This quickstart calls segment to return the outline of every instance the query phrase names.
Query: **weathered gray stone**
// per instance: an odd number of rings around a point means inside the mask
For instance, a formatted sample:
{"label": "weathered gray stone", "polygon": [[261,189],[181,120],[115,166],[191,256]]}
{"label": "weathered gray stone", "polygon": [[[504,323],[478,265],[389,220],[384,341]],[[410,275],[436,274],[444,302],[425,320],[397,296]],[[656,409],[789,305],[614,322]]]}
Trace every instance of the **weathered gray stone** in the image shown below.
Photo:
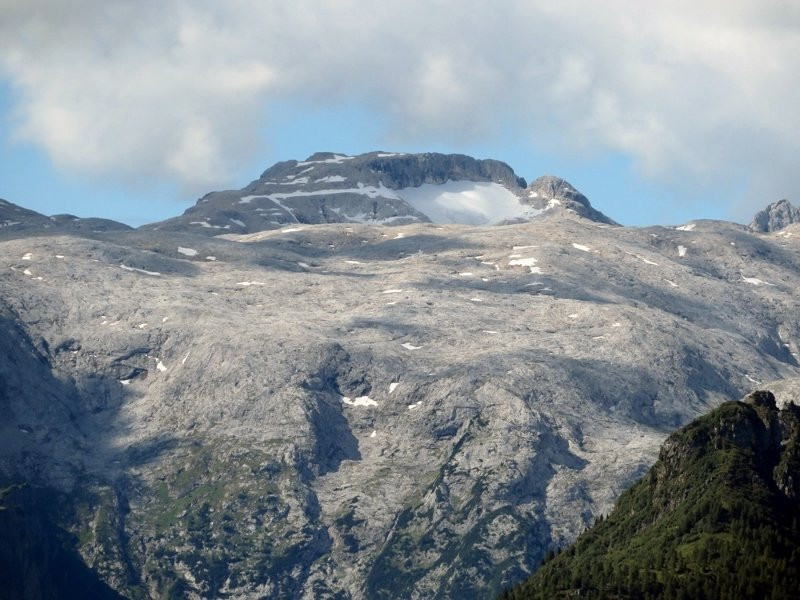
{"label": "weathered gray stone", "polygon": [[773,232],[783,229],[791,224],[800,223],[800,209],[795,208],[788,200],[784,199],[771,204],[761,211],[756,214],[750,226],[753,230],[761,232]]}
{"label": "weathered gray stone", "polygon": [[[698,221],[680,229],[614,227],[556,208],[529,222],[497,228],[415,223],[392,228],[350,223],[303,225],[224,238],[156,230],[60,235],[17,235],[0,242],[0,471],[5,479],[26,480],[34,489],[56,488],[68,495],[59,513],[86,563],[109,585],[125,595],[203,597],[488,598],[533,570],[548,548],[571,540],[652,464],[667,433],[725,400],[737,399],[768,381],[800,378],[799,236],[764,235],[724,222]],[[562,185],[545,194],[577,202]]]}

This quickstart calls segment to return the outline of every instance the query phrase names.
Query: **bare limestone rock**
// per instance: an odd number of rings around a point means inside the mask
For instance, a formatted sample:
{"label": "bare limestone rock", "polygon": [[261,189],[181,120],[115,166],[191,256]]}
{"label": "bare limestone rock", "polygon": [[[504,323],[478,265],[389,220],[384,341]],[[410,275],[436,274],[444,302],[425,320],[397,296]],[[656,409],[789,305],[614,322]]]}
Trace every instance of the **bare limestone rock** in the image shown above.
{"label": "bare limestone rock", "polygon": [[[8,235],[0,241],[0,485],[23,483],[101,582],[127,597],[433,598],[490,597],[530,573],[550,547],[570,541],[655,462],[661,443],[671,431],[726,400],[737,399],[768,381],[798,379],[800,236],[763,235],[734,224],[702,220],[677,228],[620,228],[555,208],[521,224],[482,227],[416,222],[391,228],[359,223],[295,223],[280,229],[220,237],[154,229],[118,232]],[[569,199],[571,192],[561,185],[545,194]]]}

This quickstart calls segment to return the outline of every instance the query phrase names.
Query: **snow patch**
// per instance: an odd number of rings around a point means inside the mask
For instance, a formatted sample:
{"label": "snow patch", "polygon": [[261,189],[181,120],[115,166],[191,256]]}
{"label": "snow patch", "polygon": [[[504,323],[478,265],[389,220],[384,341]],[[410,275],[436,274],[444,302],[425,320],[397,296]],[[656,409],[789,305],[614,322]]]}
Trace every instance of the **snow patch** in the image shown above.
{"label": "snow patch", "polygon": [[279,231],[282,233],[289,233],[301,231],[304,229],[302,228],[286,228]]}
{"label": "snow patch", "polygon": [[410,350],[416,350],[421,348],[421,346],[415,346],[410,343],[407,342],[402,344],[402,347],[407,349]]}
{"label": "snow patch", "polygon": [[509,261],[508,266],[516,266],[531,267],[537,263],[538,259],[531,257],[526,258],[520,258]]}
{"label": "snow patch", "polygon": [[22,257],[21,259],[30,261],[32,258],[32,254],[30,253],[25,253]]}
{"label": "snow patch", "polygon": [[769,283],[758,278],[752,277],[746,277],[742,276],[742,280],[747,283],[753,285],[758,286],[762,285],[771,286],[775,287],[775,284]]}
{"label": "snow patch", "polygon": [[679,245],[678,248],[678,253],[679,257],[685,257],[687,252],[687,248],[683,245]]}
{"label": "snow patch", "polygon": [[265,285],[265,283],[256,281],[246,281],[242,282],[238,282],[237,285],[246,286],[244,287],[255,286],[261,286]]}
{"label": "snow patch", "polygon": [[389,386],[389,392],[390,394],[396,389],[399,384],[399,382],[391,382]]}
{"label": "snow patch", "polygon": [[341,399],[343,403],[353,406],[376,406],[379,404],[367,396],[363,396],[352,399],[348,397],[344,396]]}
{"label": "snow patch", "polygon": [[216,225],[212,225],[206,221],[194,221],[189,223],[191,224],[189,225],[198,225],[205,228],[210,228],[221,229],[222,227]]}
{"label": "snow patch", "polygon": [[689,223],[684,225],[676,227],[676,230],[685,231],[691,231],[695,229],[696,225],[695,223]]}
{"label": "snow patch", "polygon": [[315,180],[315,183],[337,183],[346,181],[346,177],[339,175],[333,175],[324,177]]}
{"label": "snow patch", "polygon": [[181,254],[192,257],[192,256],[196,256],[198,254],[197,250],[191,248],[183,247],[178,247],[177,251]]}
{"label": "snow patch", "polygon": [[449,181],[443,184],[423,184],[417,187],[403,189],[398,192],[401,198],[417,210],[428,216],[432,222],[437,224],[456,223],[472,225],[486,225],[527,216],[532,216],[541,212],[528,206],[522,205],[515,194],[500,184],[491,182]]}
{"label": "snow patch", "polygon": [[[257,195],[245,197],[250,199],[259,198],[266,198],[279,204],[279,200],[298,197],[323,196],[337,195],[346,193],[365,195],[371,198],[375,198],[379,197],[393,199],[400,199],[396,192],[380,184],[379,187],[371,186],[367,186],[359,182],[356,188],[342,188],[315,190],[311,191],[297,190],[290,192],[279,192],[266,195]],[[290,212],[288,208],[281,206],[286,210]]]}
{"label": "snow patch", "polygon": [[241,227],[245,228],[246,226],[244,222],[240,220],[232,218],[228,219],[235,224]]}
{"label": "snow patch", "polygon": [[648,260],[648,259],[637,254],[636,257],[646,264],[657,266],[658,266],[658,263]]}
{"label": "snow patch", "polygon": [[576,243],[572,243],[572,247],[581,251],[586,252],[591,252],[591,249],[587,246],[580,244]]}
{"label": "snow patch", "polygon": [[383,294],[385,294],[400,293],[404,291],[401,289],[388,289],[381,292]]}
{"label": "snow patch", "polygon": [[307,161],[297,162],[296,165],[298,167],[316,164],[340,164],[346,160],[350,160],[354,158],[353,156],[342,155],[338,154],[334,154],[332,158],[320,160],[312,161]]}
{"label": "snow patch", "polygon": [[[293,180],[289,182],[283,182],[278,185],[304,185],[308,183],[309,179],[308,177],[299,177],[295,178],[296,176],[290,175],[286,177]],[[305,172],[307,171],[302,171]]]}
{"label": "snow patch", "polygon": [[163,372],[167,371],[167,367],[165,366],[161,360],[158,360],[156,365],[156,369],[157,367],[158,371]]}
{"label": "snow patch", "polygon": [[124,270],[130,271],[137,272],[151,276],[161,276],[160,272],[149,271],[142,269],[127,266],[123,264],[119,266]]}

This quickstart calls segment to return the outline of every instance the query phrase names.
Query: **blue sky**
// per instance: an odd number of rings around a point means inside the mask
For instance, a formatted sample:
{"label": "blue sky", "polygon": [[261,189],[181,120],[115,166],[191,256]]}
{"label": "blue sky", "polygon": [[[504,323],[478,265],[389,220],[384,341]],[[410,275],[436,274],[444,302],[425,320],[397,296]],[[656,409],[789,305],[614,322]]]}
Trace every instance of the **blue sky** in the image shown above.
{"label": "blue sky", "polygon": [[400,3],[356,0],[264,3],[248,0],[232,3],[166,1],[133,6],[120,0],[81,0],[68,6],[54,0],[8,0],[0,5],[0,197],[46,214],[64,213],[111,218],[137,225],[177,215],[208,190],[243,187],[273,163],[325,150],[355,154],[372,150],[456,152],[504,161],[528,181],[545,173],[562,176],[587,195],[597,208],[625,225],[676,224],[696,217],[747,221],[756,210],[781,197],[796,200],[800,177],[794,164],[800,145],[795,134],[800,125],[800,10],[782,2],[735,0],[643,4],[624,0],[560,3],[514,0],[457,12],[448,0]]}

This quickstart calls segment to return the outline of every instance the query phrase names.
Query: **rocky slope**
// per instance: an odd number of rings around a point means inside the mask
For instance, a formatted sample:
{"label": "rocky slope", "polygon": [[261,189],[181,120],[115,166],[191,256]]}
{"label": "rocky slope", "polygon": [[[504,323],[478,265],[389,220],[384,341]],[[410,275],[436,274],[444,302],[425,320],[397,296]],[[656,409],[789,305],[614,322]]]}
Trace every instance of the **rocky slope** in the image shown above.
{"label": "rocky slope", "polygon": [[567,597],[600,598],[737,598],[759,600],[763,598],[795,598],[800,582],[800,407],[790,402],[780,411],[771,392],[759,390],[742,401],[727,403],[670,436],[662,447],[658,461],[641,481],[622,495],[613,512],[579,537],[575,544],[546,564],[526,583],[504,594],[502,598],[519,600]]}
{"label": "rocky slope", "polygon": [[504,222],[523,222],[548,210],[569,210],[600,222],[612,223],[609,219],[591,207],[587,199],[563,180],[549,176],[540,178],[527,189],[525,180],[517,176],[509,166],[496,160],[479,160],[463,155],[430,153],[410,154],[373,152],[356,156],[318,152],[302,162],[293,160],[277,163],[243,189],[209,193],[179,217],[147,226],[148,229],[200,233],[211,236],[226,233],[242,234],[277,229],[293,224],[358,223],[397,225],[426,222],[483,225]]}
{"label": "rocky slope", "polygon": [[665,435],[719,403],[740,397],[760,382],[798,377],[800,238],[758,233],[731,223],[699,221],[677,228],[636,229],[610,226],[556,205],[531,221],[493,228],[417,222],[393,227],[354,223],[291,224],[281,229],[211,238],[206,227],[90,233],[8,235],[0,243],[0,467],[5,486],[20,483],[36,498],[47,515],[15,516],[58,529],[69,556],[78,555],[104,585],[129,598],[167,597],[428,598],[490,597],[531,573],[550,547],[569,542],[654,462]]}
{"label": "rocky slope", "polygon": [[787,200],[783,199],[768,206],[763,210],[757,213],[750,225],[753,230],[761,232],[773,232],[781,230],[792,224],[796,224],[800,223],[800,209],[796,208]]}

